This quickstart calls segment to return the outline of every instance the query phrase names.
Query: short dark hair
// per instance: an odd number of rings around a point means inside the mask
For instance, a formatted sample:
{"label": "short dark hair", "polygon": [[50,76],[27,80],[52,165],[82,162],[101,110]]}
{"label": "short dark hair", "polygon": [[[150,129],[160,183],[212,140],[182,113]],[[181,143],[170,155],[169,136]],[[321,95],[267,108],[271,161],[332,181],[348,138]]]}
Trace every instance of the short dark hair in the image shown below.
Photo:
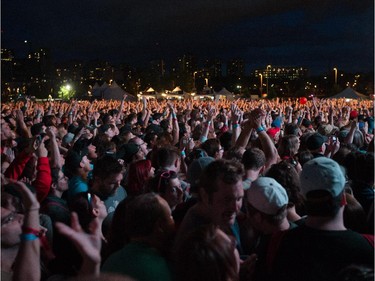
{"label": "short dark hair", "polygon": [[208,156],[215,157],[215,155],[220,149],[220,147],[221,145],[219,140],[215,138],[210,138],[212,139],[208,139],[203,143],[201,144],[201,148],[205,150],[207,152]]}
{"label": "short dark hair", "polygon": [[155,225],[159,219],[165,215],[163,208],[160,202],[160,198],[157,194],[153,193],[147,193],[138,196],[133,199],[128,205],[127,210],[125,214],[125,226],[124,224],[126,234],[129,238],[140,237],[144,237],[149,235],[153,232]]}
{"label": "short dark hair", "polygon": [[198,188],[203,188],[208,195],[211,201],[213,194],[219,190],[218,181],[222,181],[226,184],[234,184],[241,180],[243,176],[244,172],[242,164],[235,161],[221,159],[212,162],[204,169],[200,177],[199,184]]}
{"label": "short dark hair", "polygon": [[266,161],[266,158],[264,153],[261,149],[257,148],[250,148],[245,151],[242,157],[242,163],[244,166],[245,170],[256,170],[260,168],[265,165]]}
{"label": "short dark hair", "polygon": [[158,149],[157,150],[157,162],[159,167],[165,167],[173,165],[176,160],[179,156],[179,153],[177,148],[172,146],[165,146],[167,147],[162,147]]}
{"label": "short dark hair", "polygon": [[123,166],[119,163],[117,159],[112,156],[108,155],[106,155],[96,160],[98,161],[96,163],[93,171],[93,175],[94,181],[96,177],[102,179],[106,179],[109,175],[121,173],[123,169]]}

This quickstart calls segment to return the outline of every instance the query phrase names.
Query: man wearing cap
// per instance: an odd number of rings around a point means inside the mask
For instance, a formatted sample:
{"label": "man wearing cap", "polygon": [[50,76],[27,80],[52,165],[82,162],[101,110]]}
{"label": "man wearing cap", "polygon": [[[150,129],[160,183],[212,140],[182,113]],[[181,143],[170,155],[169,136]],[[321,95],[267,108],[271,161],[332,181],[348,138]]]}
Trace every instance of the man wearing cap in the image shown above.
{"label": "man wearing cap", "polygon": [[296,227],[296,225],[287,221],[287,214],[288,196],[286,190],[275,179],[268,177],[260,177],[252,183],[250,188],[246,191],[247,214],[250,224],[258,234],[257,243],[255,247],[255,252],[258,256],[258,260],[255,273],[254,280],[263,280],[266,267],[266,253],[269,243],[272,234],[281,231]]}
{"label": "man wearing cap", "polygon": [[326,151],[326,143],[328,140],[328,138],[327,137],[322,135],[319,133],[315,133],[313,134],[307,138],[306,143],[307,149],[313,154],[314,158],[319,157],[323,157]]}
{"label": "man wearing cap", "polygon": [[69,179],[68,184],[69,188],[67,192],[68,200],[73,196],[78,193],[83,192],[88,192],[88,185],[87,181],[89,173],[92,169],[90,162],[87,156],[88,152],[87,148],[79,151],[73,149],[69,151],[65,159],[64,173]]}
{"label": "man wearing cap", "polygon": [[302,193],[306,200],[306,210],[307,216],[305,224],[293,229],[274,235],[271,240],[267,258],[268,262],[267,266],[270,273],[270,280],[328,280],[335,280],[339,271],[352,264],[366,266],[373,268],[374,260],[374,237],[370,235],[363,235],[345,228],[343,218],[344,209],[346,204],[345,188],[345,178],[339,165],[331,159],[324,157],[319,157],[309,161],[305,164],[300,176]]}

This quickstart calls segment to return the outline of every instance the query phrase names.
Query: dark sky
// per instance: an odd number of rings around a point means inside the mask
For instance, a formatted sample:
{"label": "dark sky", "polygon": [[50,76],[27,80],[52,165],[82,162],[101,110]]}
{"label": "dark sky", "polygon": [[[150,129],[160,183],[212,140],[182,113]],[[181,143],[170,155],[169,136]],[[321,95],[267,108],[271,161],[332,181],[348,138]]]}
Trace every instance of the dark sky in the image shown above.
{"label": "dark sky", "polygon": [[2,2],[2,47],[14,49],[17,57],[23,55],[28,50],[24,40],[29,40],[33,47],[46,47],[51,49],[54,60],[77,59],[104,59],[115,63],[122,62],[134,65],[142,65],[150,60],[163,57],[170,60],[185,53],[190,53],[201,59],[206,58],[219,58],[225,60],[237,57],[243,58],[250,69],[267,65],[299,65],[309,67],[313,73],[320,74],[334,67],[350,72],[363,71],[372,71],[374,67],[374,0],[368,0],[311,0],[214,0],[149,0],[73,0],[34,1],[8,0]]}

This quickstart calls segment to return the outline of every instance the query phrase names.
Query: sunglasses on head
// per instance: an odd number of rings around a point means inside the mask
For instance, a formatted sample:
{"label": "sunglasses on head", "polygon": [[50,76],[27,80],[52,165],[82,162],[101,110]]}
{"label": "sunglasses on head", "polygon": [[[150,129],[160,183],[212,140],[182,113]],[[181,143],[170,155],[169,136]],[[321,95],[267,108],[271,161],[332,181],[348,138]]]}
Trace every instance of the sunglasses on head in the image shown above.
{"label": "sunglasses on head", "polygon": [[164,179],[169,179],[173,176],[174,179],[176,173],[173,171],[166,171],[162,173],[161,173],[159,177],[158,187],[157,188],[157,192],[160,193],[161,180]]}

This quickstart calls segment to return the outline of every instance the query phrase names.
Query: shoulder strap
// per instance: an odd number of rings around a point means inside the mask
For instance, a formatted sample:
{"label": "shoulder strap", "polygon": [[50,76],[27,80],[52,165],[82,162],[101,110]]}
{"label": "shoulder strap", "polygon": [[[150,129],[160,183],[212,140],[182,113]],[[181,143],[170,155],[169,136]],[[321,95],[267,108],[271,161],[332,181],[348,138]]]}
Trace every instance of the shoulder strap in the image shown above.
{"label": "shoulder strap", "polygon": [[361,234],[369,243],[374,249],[374,235],[368,234]]}

